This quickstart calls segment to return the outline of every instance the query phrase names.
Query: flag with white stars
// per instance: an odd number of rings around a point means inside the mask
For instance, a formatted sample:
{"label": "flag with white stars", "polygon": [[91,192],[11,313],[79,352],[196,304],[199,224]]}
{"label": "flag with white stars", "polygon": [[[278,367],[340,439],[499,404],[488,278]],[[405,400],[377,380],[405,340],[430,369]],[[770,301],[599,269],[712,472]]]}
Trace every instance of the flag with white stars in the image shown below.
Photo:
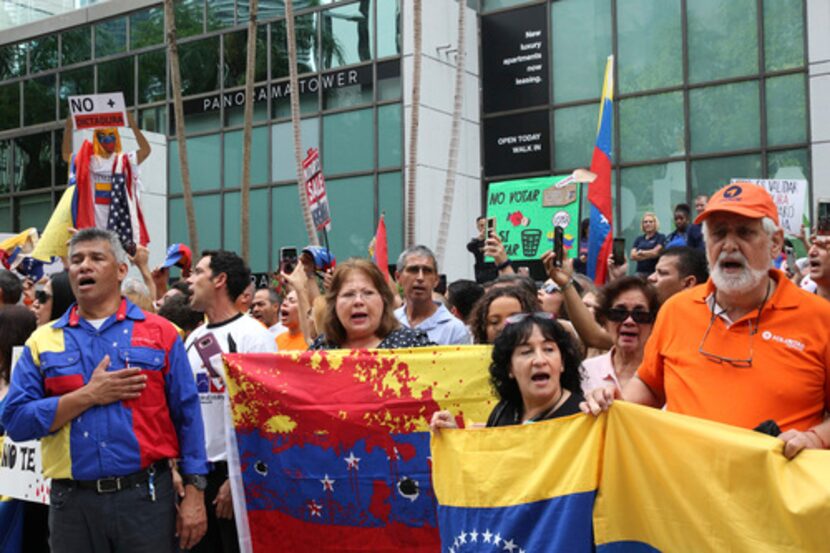
{"label": "flag with white stars", "polygon": [[116,233],[122,245],[127,252],[134,256],[136,248],[135,237],[133,230],[133,222],[131,212],[131,204],[128,193],[124,168],[124,156],[119,156],[115,166],[112,180],[111,201],[107,223],[107,229]]}
{"label": "flag with white stars", "polygon": [[434,411],[449,409],[472,421],[483,422],[495,404],[487,379],[490,353],[489,347],[470,346],[379,351],[335,351],[227,356],[230,394],[253,552],[272,552],[276,543],[284,551],[352,551],[432,553],[440,548],[436,514],[437,507],[431,481],[428,423]]}

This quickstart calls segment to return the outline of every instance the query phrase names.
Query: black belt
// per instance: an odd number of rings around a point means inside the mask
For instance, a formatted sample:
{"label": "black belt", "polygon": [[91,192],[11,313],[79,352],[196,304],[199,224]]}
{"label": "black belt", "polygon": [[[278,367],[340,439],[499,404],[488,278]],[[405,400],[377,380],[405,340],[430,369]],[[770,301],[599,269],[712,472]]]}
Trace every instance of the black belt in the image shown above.
{"label": "black belt", "polygon": [[125,476],[104,478],[95,480],[83,480],[65,479],[57,480],[58,483],[69,486],[74,487],[93,490],[100,494],[117,492],[126,489],[130,488],[148,481],[151,476],[163,473],[169,470],[169,464],[167,460],[161,460],[152,464],[146,469]]}

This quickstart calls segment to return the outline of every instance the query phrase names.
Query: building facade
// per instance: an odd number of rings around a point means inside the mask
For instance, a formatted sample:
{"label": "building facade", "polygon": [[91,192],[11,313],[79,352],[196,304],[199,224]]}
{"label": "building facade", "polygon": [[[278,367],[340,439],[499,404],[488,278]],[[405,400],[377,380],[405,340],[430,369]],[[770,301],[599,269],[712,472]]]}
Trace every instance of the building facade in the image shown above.
{"label": "building facade", "polygon": [[[562,174],[590,165],[604,65],[609,53],[617,59],[613,133],[615,230],[632,242],[644,211],[656,211],[668,229],[673,205],[712,191],[733,177],[808,179],[811,200],[830,195],[830,64],[830,4],[822,0],[467,0],[463,113],[455,193],[443,268],[452,279],[472,275],[472,258],[464,249],[490,183],[519,178]],[[149,210],[155,242],[187,241],[162,8],[158,0],[109,0],[0,31],[0,232],[43,226],[66,185],[68,171],[59,154],[68,95],[122,90],[142,129],[160,135],[152,142],[167,150],[147,185],[155,207]],[[364,254],[382,212],[389,228],[390,260],[403,248],[406,210],[405,178],[412,102],[413,18],[411,0],[296,0],[295,6],[303,149],[319,147],[334,221],[330,245],[339,259]],[[184,0],[176,3],[187,147],[201,247],[238,249],[247,9],[246,1]],[[251,266],[260,273],[276,266],[279,247],[306,245],[294,167],[283,6],[280,0],[259,1],[251,186]],[[452,0],[424,0],[415,221],[415,240],[433,247],[438,237],[452,118],[459,4]],[[509,56],[509,48],[527,48],[532,58],[523,68],[530,75],[518,90],[492,62]],[[518,157],[499,149],[493,138],[515,131],[534,138],[533,155]],[[164,246],[153,243],[153,258],[163,256]]]}

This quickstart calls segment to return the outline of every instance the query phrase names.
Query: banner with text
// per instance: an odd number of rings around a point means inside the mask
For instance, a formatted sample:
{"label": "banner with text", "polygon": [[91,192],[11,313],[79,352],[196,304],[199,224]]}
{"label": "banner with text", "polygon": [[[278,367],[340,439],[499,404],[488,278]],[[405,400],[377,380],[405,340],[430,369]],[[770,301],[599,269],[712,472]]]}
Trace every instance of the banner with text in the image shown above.
{"label": "banner with text", "polygon": [[770,194],[778,209],[780,226],[784,229],[785,234],[798,237],[803,220],[807,198],[807,180],[767,179],[732,179],[731,182],[751,182],[764,187]]}
{"label": "banner with text", "polygon": [[76,130],[89,128],[116,127],[127,126],[127,119],[123,92],[76,96],[70,96],[68,99],[71,116]]}

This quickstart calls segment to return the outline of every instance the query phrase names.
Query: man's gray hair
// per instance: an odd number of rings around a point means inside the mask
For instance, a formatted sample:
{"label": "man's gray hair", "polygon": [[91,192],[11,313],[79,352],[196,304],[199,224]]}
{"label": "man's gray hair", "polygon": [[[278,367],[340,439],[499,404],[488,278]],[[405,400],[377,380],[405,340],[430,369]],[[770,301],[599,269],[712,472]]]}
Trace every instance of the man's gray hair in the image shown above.
{"label": "man's gray hair", "polygon": [[432,260],[436,275],[438,272],[438,265],[434,253],[427,247],[423,245],[416,245],[408,247],[399,256],[396,265],[397,272],[402,272],[406,265],[406,259],[410,256],[415,255],[424,257],[428,257]]}
{"label": "man's gray hair", "polygon": [[117,235],[111,231],[98,228],[91,227],[80,230],[72,236],[69,246],[69,251],[70,257],[76,244],[93,241],[106,241],[110,243],[111,248],[116,260],[119,264],[124,263],[128,263],[128,257]]}

